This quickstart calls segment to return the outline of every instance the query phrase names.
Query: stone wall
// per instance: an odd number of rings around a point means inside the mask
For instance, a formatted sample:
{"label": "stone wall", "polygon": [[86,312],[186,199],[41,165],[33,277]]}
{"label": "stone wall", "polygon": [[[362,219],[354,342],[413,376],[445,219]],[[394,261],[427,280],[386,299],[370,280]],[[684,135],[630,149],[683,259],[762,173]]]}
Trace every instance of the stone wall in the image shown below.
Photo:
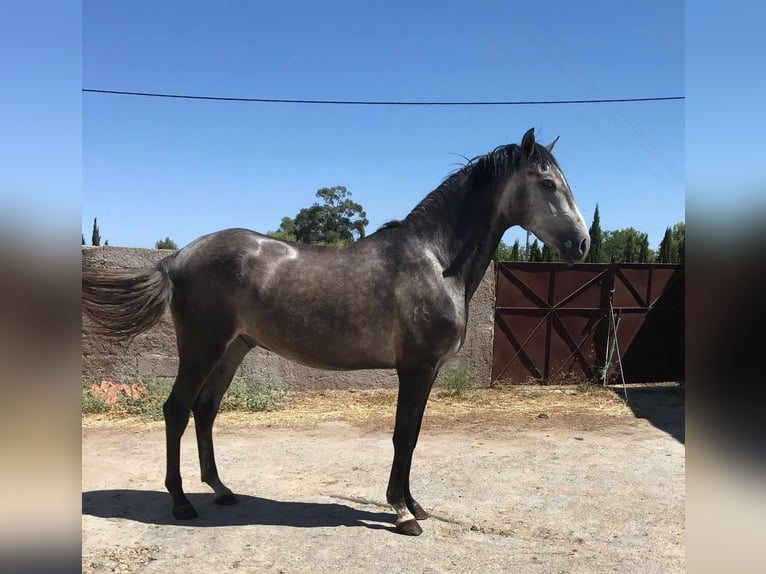
{"label": "stone wall", "polygon": [[[158,325],[137,337],[129,344],[117,344],[105,340],[92,333],[88,319],[83,315],[82,330],[82,371],[85,378],[98,381],[133,382],[165,377],[175,377],[178,362],[172,321],[168,312]],[[309,368],[291,362],[265,350],[256,348],[248,354],[241,366],[238,374],[247,379],[257,380],[269,377],[282,381],[291,389],[361,389],[391,387],[397,386],[396,372],[392,370],[328,371]],[[490,381],[495,297],[495,280],[494,267],[490,265],[470,305],[466,342],[458,355],[443,367],[442,374],[458,366],[469,368],[481,385],[488,386]],[[82,247],[82,264],[92,267],[113,269],[151,267],[173,251],[136,248],[107,247]]]}

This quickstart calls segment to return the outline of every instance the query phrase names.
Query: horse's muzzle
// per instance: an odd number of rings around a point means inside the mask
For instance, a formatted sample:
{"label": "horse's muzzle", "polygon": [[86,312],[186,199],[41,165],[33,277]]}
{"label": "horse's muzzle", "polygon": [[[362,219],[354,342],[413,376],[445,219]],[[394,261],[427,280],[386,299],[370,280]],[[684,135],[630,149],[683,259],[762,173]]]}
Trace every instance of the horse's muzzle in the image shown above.
{"label": "horse's muzzle", "polygon": [[590,245],[590,239],[589,235],[584,237],[578,237],[574,239],[568,239],[563,242],[559,254],[563,260],[569,263],[579,262],[584,260],[588,253]]}

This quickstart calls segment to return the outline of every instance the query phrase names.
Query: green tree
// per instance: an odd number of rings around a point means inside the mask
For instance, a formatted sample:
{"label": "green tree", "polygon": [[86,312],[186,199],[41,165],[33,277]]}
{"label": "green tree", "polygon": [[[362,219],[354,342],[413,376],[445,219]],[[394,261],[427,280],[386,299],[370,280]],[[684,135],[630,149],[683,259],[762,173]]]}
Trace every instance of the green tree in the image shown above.
{"label": "green tree", "polygon": [[101,237],[99,229],[97,222],[97,218],[94,218],[92,233],[92,246],[100,246],[101,242]]}
{"label": "green tree", "polygon": [[663,239],[660,244],[657,254],[657,257],[661,263],[685,263],[685,222],[679,222],[670,227],[667,227]]}
{"label": "green tree", "polygon": [[660,244],[658,254],[660,263],[672,263],[672,232],[670,227],[667,227],[663,238]]}
{"label": "green tree", "polygon": [[649,248],[648,235],[644,232],[641,236],[639,243],[638,260],[639,263],[645,263],[649,262]]}
{"label": "green tree", "polygon": [[593,263],[598,263],[602,261],[601,257],[603,241],[603,233],[600,224],[600,217],[598,204],[596,204],[593,221],[589,231],[590,239],[590,249],[587,257],[587,261]]}
{"label": "green tree", "polygon": [[542,262],[542,252],[539,246],[539,242],[536,238],[531,245],[529,251],[529,255],[528,262]]}
{"label": "green tree", "polygon": [[628,263],[633,262],[635,258],[634,249],[634,243],[635,243],[633,234],[628,234],[627,236],[625,245],[623,253],[622,261]]}
{"label": "green tree", "polygon": [[516,262],[521,260],[520,249],[520,243],[518,239],[516,239],[511,249],[510,257],[510,261]]}
{"label": "green tree", "polygon": [[86,245],[84,237],[84,234],[82,234],[82,244],[83,246]]}
{"label": "green tree", "polygon": [[683,263],[685,259],[685,255],[683,252],[685,249],[685,222],[678,222],[671,227],[671,259],[673,263]]}
{"label": "green tree", "polygon": [[155,244],[155,249],[164,249],[177,250],[178,248],[177,244],[172,240],[168,236],[164,239],[158,240]]}
{"label": "green tree", "polygon": [[680,241],[678,245],[678,263],[683,264],[681,265],[685,264],[685,235]]}
{"label": "green tree", "polygon": [[[308,243],[335,244],[345,244],[363,238],[365,234],[365,228],[369,222],[361,205],[350,199],[351,193],[342,185],[329,188],[320,188],[315,195],[322,200],[323,204],[315,202],[311,207],[301,209],[293,220],[295,237],[297,241]],[[287,223],[283,218],[283,224]]]}
{"label": "green tree", "polygon": [[495,249],[495,255],[491,258],[495,261],[518,261],[519,253],[518,254],[519,246],[519,240],[517,239],[513,244],[516,249],[516,260],[514,258],[513,248],[503,241],[497,244],[497,249]]}
{"label": "green tree", "polygon": [[[603,232],[603,240],[601,258],[601,262],[611,262],[626,261],[626,254],[631,262],[635,256],[635,247],[640,244],[642,233],[632,227],[623,229],[615,230],[608,230]],[[630,237],[631,245],[628,252],[628,243]]]}
{"label": "green tree", "polygon": [[295,218],[296,238],[299,242],[317,244],[337,244],[340,238],[333,228],[329,220],[330,216],[329,210],[323,206],[316,203],[310,207],[301,209]]}
{"label": "green tree", "polygon": [[512,261],[511,256],[511,248],[507,244],[502,241],[500,241],[496,249],[493,259],[495,262],[499,262]]}
{"label": "green tree", "polygon": [[541,257],[541,261],[548,262],[554,262],[554,252],[548,245],[544,243],[542,249]]}
{"label": "green tree", "polygon": [[266,234],[275,238],[287,241],[296,241],[295,228],[295,223],[293,219],[289,217],[283,217],[279,228],[275,231],[268,231]]}

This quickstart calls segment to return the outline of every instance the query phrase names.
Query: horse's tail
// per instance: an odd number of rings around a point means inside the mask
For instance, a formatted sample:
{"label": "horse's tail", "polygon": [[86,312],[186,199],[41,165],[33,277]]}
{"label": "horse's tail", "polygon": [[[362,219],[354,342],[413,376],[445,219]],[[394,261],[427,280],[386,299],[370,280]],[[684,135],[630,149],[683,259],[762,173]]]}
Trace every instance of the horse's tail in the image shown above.
{"label": "horse's tail", "polygon": [[128,341],[158,323],[170,301],[172,290],[172,284],[168,274],[168,265],[176,255],[172,255],[158,263],[154,268],[134,270],[110,270],[82,268],[82,301],[83,311],[90,318],[99,334],[116,341]]}

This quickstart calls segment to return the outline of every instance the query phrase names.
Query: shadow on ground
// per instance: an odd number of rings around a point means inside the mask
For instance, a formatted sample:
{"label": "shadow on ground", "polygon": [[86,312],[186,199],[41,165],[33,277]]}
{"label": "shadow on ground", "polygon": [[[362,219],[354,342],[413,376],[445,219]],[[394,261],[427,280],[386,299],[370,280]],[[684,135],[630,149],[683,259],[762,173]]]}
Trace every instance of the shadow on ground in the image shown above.
{"label": "shadow on ground", "polygon": [[[685,386],[681,384],[672,385],[637,387],[628,387],[627,392],[628,401],[627,403],[637,418],[645,419],[654,426],[670,435],[681,443],[685,445]],[[623,387],[615,386],[610,389],[623,399],[624,397]]]}
{"label": "shadow on ground", "polygon": [[199,513],[198,519],[184,521],[175,519],[171,513],[171,499],[167,493],[155,491],[122,489],[89,491],[82,494],[82,514],[105,518],[121,518],[149,524],[203,527],[254,525],[271,525],[307,528],[349,526],[394,531],[395,514],[360,510],[342,504],[330,503],[286,502],[237,494],[239,503],[231,506],[221,506],[214,503],[212,494],[186,494]]}

